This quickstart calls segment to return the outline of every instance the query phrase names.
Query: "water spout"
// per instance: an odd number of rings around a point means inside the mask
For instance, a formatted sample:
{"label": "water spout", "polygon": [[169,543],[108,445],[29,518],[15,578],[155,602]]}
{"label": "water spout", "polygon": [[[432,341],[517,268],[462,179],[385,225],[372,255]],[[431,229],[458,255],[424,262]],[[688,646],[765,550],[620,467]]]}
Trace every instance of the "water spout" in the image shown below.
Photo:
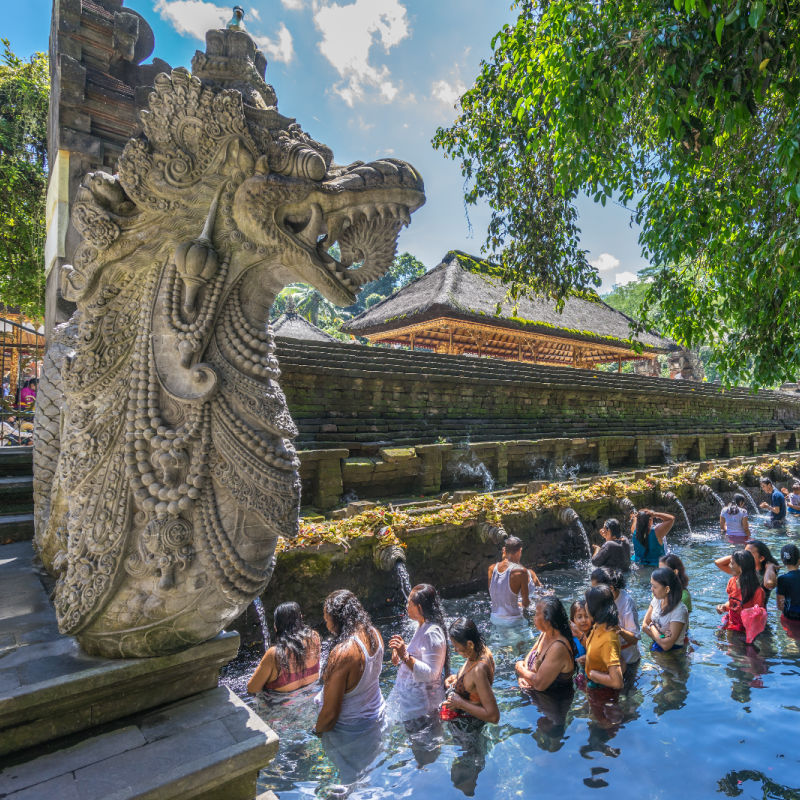
{"label": "water spout", "polygon": [[716,493],[710,486],[706,485],[700,485],[699,489],[701,493],[705,496],[711,496],[719,503],[721,510],[725,505],[724,501],[719,494]]}
{"label": "water spout", "polygon": [[407,601],[412,589],[409,575],[404,561],[400,560],[397,560],[394,565],[393,572],[403,596]]}
{"label": "water spout", "polygon": [[739,492],[743,493],[746,498],[749,502],[752,507],[755,514],[757,515],[760,513],[757,505],[755,501],[749,491],[741,484],[737,484],[736,487]]}
{"label": "water spout", "polygon": [[405,563],[405,554],[400,546],[394,545],[387,545],[375,549],[373,555],[376,566],[381,570],[387,572],[392,572],[405,599],[409,597],[411,590],[410,578]]}
{"label": "water spout", "polygon": [[691,537],[693,532],[688,515],[684,506],[678,497],[672,492],[667,492],[662,496],[667,500],[676,504],[680,510],[686,523],[688,531]]}
{"label": "water spout", "polygon": [[259,622],[264,642],[264,646],[265,652],[269,648],[270,640],[269,628],[266,619],[266,613],[262,601],[260,597],[256,597],[253,602]]}
{"label": "water spout", "polygon": [[486,543],[491,543],[499,547],[503,545],[508,537],[508,533],[502,526],[498,526],[487,523],[482,523],[479,528],[479,535],[482,541]]}
{"label": "water spout", "polygon": [[586,558],[591,558],[591,548],[587,533],[576,511],[571,508],[561,509],[557,517],[561,523],[568,526],[575,524],[580,532],[584,549],[584,554]]}

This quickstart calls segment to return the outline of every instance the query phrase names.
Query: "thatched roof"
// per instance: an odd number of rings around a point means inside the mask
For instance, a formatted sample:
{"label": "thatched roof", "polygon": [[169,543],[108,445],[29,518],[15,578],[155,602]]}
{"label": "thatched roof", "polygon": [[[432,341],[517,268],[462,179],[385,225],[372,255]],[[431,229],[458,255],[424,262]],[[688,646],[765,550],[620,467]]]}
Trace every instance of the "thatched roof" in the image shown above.
{"label": "thatched roof", "polygon": [[272,324],[272,328],[274,336],[290,339],[310,341],[331,342],[337,340],[294,311],[289,310],[277,318]]}
{"label": "thatched roof", "polygon": [[[506,297],[507,287],[498,280],[481,273],[481,260],[458,251],[449,251],[440,264],[390,297],[376,304],[344,324],[342,330],[356,336],[369,336],[403,328],[430,320],[446,318],[491,325],[511,331],[518,330],[531,333],[628,348],[631,344],[630,318],[590,294],[568,298],[561,313],[557,312],[554,300],[522,297],[512,304]],[[648,352],[665,352],[675,349],[674,343],[651,333],[643,333],[637,338]]]}

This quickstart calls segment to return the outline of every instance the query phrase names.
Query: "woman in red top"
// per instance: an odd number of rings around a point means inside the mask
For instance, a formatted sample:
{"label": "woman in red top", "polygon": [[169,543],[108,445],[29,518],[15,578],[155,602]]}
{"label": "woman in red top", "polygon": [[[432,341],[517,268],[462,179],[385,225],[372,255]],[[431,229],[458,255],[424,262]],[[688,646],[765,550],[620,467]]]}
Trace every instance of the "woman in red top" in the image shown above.
{"label": "woman in red top", "polygon": [[300,607],[296,602],[287,602],[278,606],[274,613],[274,626],[276,634],[276,643],[266,651],[253,675],[246,686],[251,695],[264,690],[280,692],[287,692],[304,687],[316,681],[319,675],[320,639],[318,633],[304,624]]}
{"label": "woman in red top", "polygon": [[[755,606],[766,607],[766,599],[764,589],[760,586],[756,570],[755,560],[750,552],[746,550],[737,550],[732,554],[728,568],[732,574],[727,585],[728,602],[717,606],[718,613],[723,614],[727,613],[727,620],[723,627],[729,630],[740,631],[745,630],[741,615],[742,610]],[[718,564],[720,569],[725,569]]]}

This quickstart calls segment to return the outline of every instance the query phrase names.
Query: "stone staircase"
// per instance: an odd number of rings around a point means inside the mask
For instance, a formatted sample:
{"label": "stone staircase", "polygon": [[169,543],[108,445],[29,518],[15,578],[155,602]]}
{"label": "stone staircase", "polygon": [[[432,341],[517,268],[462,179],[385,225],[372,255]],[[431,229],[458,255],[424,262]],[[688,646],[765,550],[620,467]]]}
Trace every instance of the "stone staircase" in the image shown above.
{"label": "stone staircase", "polygon": [[[357,450],[378,442],[402,445],[431,443],[443,437],[450,440],[493,441],[563,437],[705,433],[733,433],[794,428],[800,420],[800,399],[783,393],[736,388],[724,391],[717,385],[559,367],[348,344],[299,341],[277,338],[277,353],[283,376],[281,382],[300,433],[296,442],[298,449],[341,447]],[[610,409],[593,417],[583,413],[586,399],[554,409],[549,413],[466,416],[417,407],[403,387],[433,383],[463,386],[466,391],[501,393],[520,388],[535,397],[555,393],[575,398],[595,395],[612,400]],[[323,401],[315,408],[300,401],[303,391],[294,389],[296,376],[353,387],[351,396],[339,404]],[[657,396],[668,416],[643,411],[640,418],[614,410],[614,398],[622,395],[628,400]],[[393,407],[377,407],[365,385],[376,380],[398,397]],[[691,409],[691,413],[671,414],[667,411],[678,404]],[[790,409],[788,422],[781,421],[777,409]],[[719,406],[732,410],[730,414],[718,415]],[[752,408],[759,413],[744,413]]]}
{"label": "stone staircase", "polygon": [[32,447],[1,447],[0,452],[0,544],[32,539],[34,531],[33,502]]}

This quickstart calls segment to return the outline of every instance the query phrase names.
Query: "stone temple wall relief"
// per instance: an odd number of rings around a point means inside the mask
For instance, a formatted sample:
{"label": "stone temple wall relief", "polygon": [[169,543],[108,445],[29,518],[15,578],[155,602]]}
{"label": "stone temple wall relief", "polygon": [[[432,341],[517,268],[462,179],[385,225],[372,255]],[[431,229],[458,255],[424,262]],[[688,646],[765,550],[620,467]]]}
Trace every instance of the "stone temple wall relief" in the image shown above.
{"label": "stone temple wall relief", "polygon": [[[72,210],[72,221],[84,238],[66,275],[62,292],[78,306],[72,320],[55,331],[46,360],[37,463],[48,480],[36,482],[36,544],[45,565],[57,578],[55,604],[62,632],[76,635],[86,651],[110,657],[150,656],[178,650],[213,637],[243,610],[270,580],[278,534],[291,534],[297,526],[300,486],[292,440],[296,432],[281,389],[268,315],[274,296],[290,281],[308,281],[336,304],[350,305],[361,285],[385,273],[394,257],[398,232],[424,200],[423,180],[413,167],[394,158],[339,167],[328,149],[278,112],[274,90],[264,82],[265,60],[245,31],[209,31],[206,52],[195,54],[192,75],[182,67],[158,76],[142,120],[143,135],[128,142],[114,175],[97,172],[86,175]],[[340,242],[341,261],[327,254],[333,242]]]}

